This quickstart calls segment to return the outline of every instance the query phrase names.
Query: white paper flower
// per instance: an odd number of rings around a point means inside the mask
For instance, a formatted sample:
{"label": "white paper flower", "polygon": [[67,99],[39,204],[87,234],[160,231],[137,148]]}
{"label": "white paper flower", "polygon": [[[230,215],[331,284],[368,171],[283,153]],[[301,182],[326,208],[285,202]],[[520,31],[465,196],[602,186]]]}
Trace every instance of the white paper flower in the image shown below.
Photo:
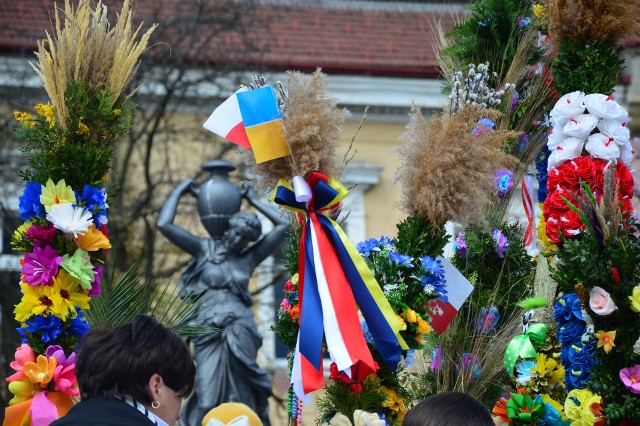
{"label": "white paper flower", "polygon": [[578,114],[568,120],[566,124],[563,127],[562,131],[564,135],[572,137],[577,137],[585,140],[596,127],[600,119],[596,115],[590,114]]}
{"label": "white paper flower", "polygon": [[554,150],[558,146],[567,138],[562,132],[561,128],[554,128],[549,131],[548,136],[547,147],[548,145],[549,150]]}
{"label": "white paper flower", "polygon": [[572,160],[581,156],[584,143],[583,139],[571,137],[563,140],[561,144],[551,151],[548,161],[548,171],[558,167],[560,165],[566,161]]}
{"label": "white paper flower", "polygon": [[619,145],[623,144],[625,140],[629,141],[630,137],[630,132],[626,124],[621,122],[617,120],[608,119],[604,119],[599,122],[597,126],[600,132],[606,136],[614,139],[617,144]]}
{"label": "white paper flower", "polygon": [[550,120],[553,127],[563,126],[569,119],[584,112],[585,108],[584,102],[585,94],[582,92],[577,91],[565,95],[560,98],[550,113]]}
{"label": "white paper flower", "polygon": [[619,144],[620,154],[620,158],[619,156],[620,161],[624,163],[625,165],[630,166],[630,165],[633,160],[633,158],[634,154],[633,149],[629,140],[625,140],[620,146]]}
{"label": "white paper flower", "polygon": [[620,150],[618,145],[614,142],[613,138],[610,138],[600,133],[596,133],[588,138],[585,148],[594,158],[599,158],[608,161],[616,162],[620,156]]}
{"label": "white paper flower", "polygon": [[92,216],[90,212],[80,207],[75,207],[70,203],[53,205],[46,217],[47,220],[53,223],[54,227],[66,233],[73,234],[74,238],[77,238],[78,234],[84,234],[93,223]]}
{"label": "white paper flower", "polygon": [[640,356],[640,336],[637,341],[635,343],[633,347],[634,351],[635,354]]}
{"label": "white paper flower", "polygon": [[601,94],[591,94],[584,97],[584,103],[590,113],[606,119],[614,119],[618,120],[626,115],[626,111],[610,96],[608,96]]}

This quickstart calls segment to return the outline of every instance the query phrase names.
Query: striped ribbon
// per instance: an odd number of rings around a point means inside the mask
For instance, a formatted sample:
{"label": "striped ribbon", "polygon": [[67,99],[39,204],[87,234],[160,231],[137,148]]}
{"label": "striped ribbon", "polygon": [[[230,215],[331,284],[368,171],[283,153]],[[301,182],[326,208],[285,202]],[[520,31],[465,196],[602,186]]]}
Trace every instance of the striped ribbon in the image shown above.
{"label": "striped ribbon", "polygon": [[[306,402],[310,402],[310,393],[324,386],[323,364],[323,336],[325,337],[328,351],[340,370],[349,372],[352,366],[361,361],[375,372],[377,368],[363,335],[358,316],[358,307],[366,320],[374,340],[374,344],[388,366],[395,370],[402,351],[409,348],[400,335],[401,324],[367,265],[338,224],[321,212],[335,208],[349,192],[339,181],[313,171],[303,183],[308,191],[293,188],[284,180],[280,181],[271,197],[274,202],[290,210],[306,215],[300,242],[299,283],[300,324],[291,379],[296,395]],[[301,177],[294,181],[299,187]]]}
{"label": "striped ribbon", "polygon": [[523,240],[523,245],[531,250],[535,250],[537,242],[536,243],[535,208],[533,203],[534,201],[534,192],[533,175],[529,174],[525,174],[522,179],[522,200],[523,206],[527,220],[527,228],[526,228]]}

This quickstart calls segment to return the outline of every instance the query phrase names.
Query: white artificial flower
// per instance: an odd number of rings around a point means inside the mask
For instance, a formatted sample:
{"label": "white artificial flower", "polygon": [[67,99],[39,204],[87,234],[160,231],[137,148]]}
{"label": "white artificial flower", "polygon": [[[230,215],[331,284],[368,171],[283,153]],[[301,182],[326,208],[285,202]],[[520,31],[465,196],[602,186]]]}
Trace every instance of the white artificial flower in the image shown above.
{"label": "white artificial flower", "polygon": [[562,131],[565,136],[575,137],[584,139],[588,137],[595,128],[599,121],[599,119],[596,115],[590,114],[578,114],[567,121],[567,123],[563,126]]}
{"label": "white artificial flower", "polygon": [[600,133],[596,133],[588,138],[585,148],[591,155],[594,158],[598,158],[616,163],[620,155],[620,149],[613,139],[606,136]]}
{"label": "white artificial flower", "polygon": [[553,128],[548,132],[547,146],[549,150],[553,150],[563,142],[567,137],[562,132],[562,128]]}
{"label": "white artificial flower", "polygon": [[577,91],[565,95],[560,98],[550,113],[550,121],[553,127],[562,127],[570,119],[575,116],[584,112],[585,108],[584,102],[585,94],[579,91]]}
{"label": "white artificial flower", "polygon": [[599,122],[597,126],[600,132],[608,137],[613,138],[618,145],[622,145],[625,140],[630,140],[630,132],[627,126],[623,123],[617,120],[604,119]]}
{"label": "white artificial flower", "polygon": [[572,160],[582,155],[582,150],[585,142],[579,138],[571,137],[563,140],[561,144],[551,151],[548,161],[548,171],[550,171],[554,168],[556,168],[566,161]]}
{"label": "white artificial flower", "polygon": [[634,351],[635,354],[640,356],[640,336],[637,341],[635,343],[633,347]]}
{"label": "white artificial flower", "polygon": [[74,238],[77,238],[78,234],[84,234],[93,223],[92,214],[81,207],[75,207],[70,203],[52,205],[50,211],[45,218],[52,223],[54,227],[65,233],[73,234]]}
{"label": "white artificial flower", "polygon": [[591,114],[594,114],[601,118],[619,120],[628,115],[626,112],[612,97],[601,94],[591,94],[584,97],[584,103]]}
{"label": "white artificial flower", "polygon": [[631,162],[633,161],[634,155],[633,149],[629,140],[625,140],[619,147],[620,151],[620,156],[619,158],[621,162],[628,166],[630,166]]}

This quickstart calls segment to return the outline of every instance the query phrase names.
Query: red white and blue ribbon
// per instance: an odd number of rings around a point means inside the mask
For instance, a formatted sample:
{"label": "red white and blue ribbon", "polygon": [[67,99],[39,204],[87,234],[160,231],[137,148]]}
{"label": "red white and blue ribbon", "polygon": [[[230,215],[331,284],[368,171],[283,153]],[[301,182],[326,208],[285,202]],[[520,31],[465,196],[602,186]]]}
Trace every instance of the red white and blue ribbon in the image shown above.
{"label": "red white and blue ribbon", "polygon": [[535,252],[537,248],[536,223],[535,218],[534,191],[533,174],[525,174],[522,179],[522,199],[524,211],[527,219],[527,225],[523,240],[523,245],[528,248],[528,252]]}
{"label": "red white and blue ribbon", "polygon": [[290,210],[306,214],[300,245],[299,282],[300,325],[291,379],[296,395],[309,404],[311,392],[324,387],[323,362],[323,335],[331,357],[341,371],[349,372],[352,366],[360,361],[375,371],[377,366],[370,352],[362,332],[358,315],[358,307],[367,323],[377,349],[388,366],[395,370],[403,349],[409,349],[400,335],[401,324],[366,263],[337,223],[320,212],[335,208],[349,192],[339,181],[313,171],[306,180],[295,176],[293,189],[284,179],[280,181],[272,196],[273,201]]}

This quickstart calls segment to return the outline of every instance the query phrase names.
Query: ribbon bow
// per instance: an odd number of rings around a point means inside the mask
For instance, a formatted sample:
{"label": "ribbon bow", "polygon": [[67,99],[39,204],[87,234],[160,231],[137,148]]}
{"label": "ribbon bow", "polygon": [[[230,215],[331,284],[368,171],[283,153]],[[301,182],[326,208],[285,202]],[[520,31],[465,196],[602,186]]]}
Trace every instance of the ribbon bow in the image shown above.
{"label": "ribbon bow", "polygon": [[401,324],[367,265],[337,223],[320,212],[336,207],[349,192],[339,181],[317,172],[311,172],[306,181],[296,175],[293,188],[284,180],[280,181],[271,197],[274,202],[290,210],[305,214],[306,218],[300,241],[299,283],[300,325],[291,380],[296,396],[309,402],[310,392],[324,387],[323,366],[323,334],[326,339],[328,351],[340,370],[348,372],[359,361],[375,372],[377,368],[363,335],[358,314],[358,306],[366,320],[377,348],[387,365],[395,371],[402,349],[409,349],[400,335]]}
{"label": "ribbon bow", "polygon": [[537,419],[543,415],[544,411],[544,405],[539,401],[532,401],[528,395],[524,394],[513,393],[507,402],[506,407],[507,416],[511,419],[516,419],[526,423],[534,421],[537,423]]}
{"label": "ribbon bow", "polygon": [[547,324],[536,323],[534,324],[530,324],[525,334],[519,335],[514,337],[506,348],[503,360],[506,368],[511,377],[515,377],[513,371],[519,358],[525,359],[530,358],[536,358],[538,354],[533,344],[542,345],[545,341],[548,328]]}

